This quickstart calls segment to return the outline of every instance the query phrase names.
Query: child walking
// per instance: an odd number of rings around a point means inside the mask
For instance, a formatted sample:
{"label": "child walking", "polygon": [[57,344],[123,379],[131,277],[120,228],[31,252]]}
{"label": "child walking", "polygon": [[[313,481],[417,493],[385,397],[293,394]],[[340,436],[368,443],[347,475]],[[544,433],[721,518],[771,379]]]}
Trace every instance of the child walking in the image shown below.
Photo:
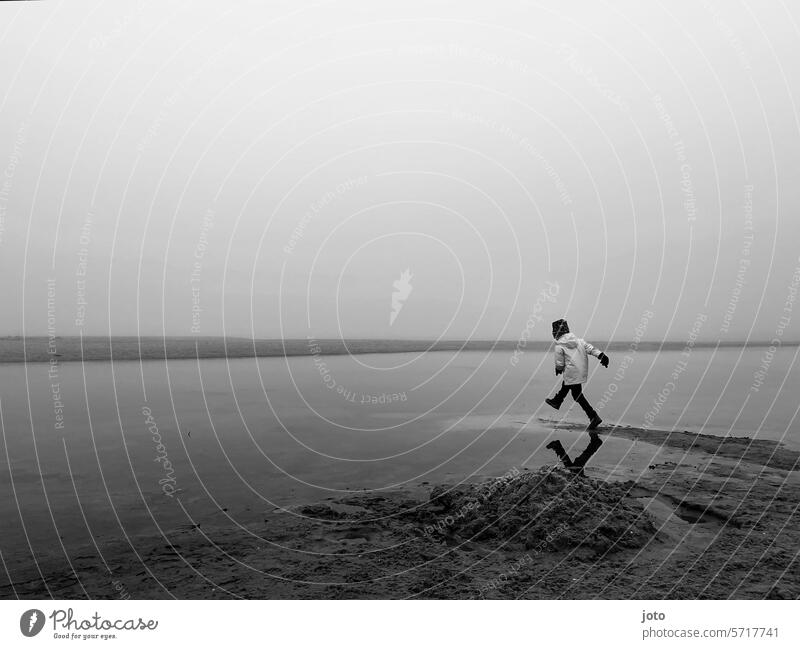
{"label": "child walking", "polygon": [[582,391],[582,384],[586,382],[588,377],[588,355],[597,356],[602,366],[608,368],[610,358],[589,343],[570,332],[568,324],[564,318],[552,322],[552,333],[556,342],[555,349],[555,375],[564,375],[562,386],[556,395],[544,401],[549,405],[558,410],[569,392],[575,401],[581,406],[590,421],[587,430],[595,430],[603,421],[589,403]]}

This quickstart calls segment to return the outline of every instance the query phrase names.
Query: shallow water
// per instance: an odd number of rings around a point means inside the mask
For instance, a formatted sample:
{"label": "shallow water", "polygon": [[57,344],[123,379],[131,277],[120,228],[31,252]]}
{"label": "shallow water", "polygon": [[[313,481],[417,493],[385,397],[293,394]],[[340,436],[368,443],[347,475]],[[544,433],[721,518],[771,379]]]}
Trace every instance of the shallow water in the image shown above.
{"label": "shallow water", "polygon": [[[438,353],[184,361],[62,363],[53,368],[44,363],[0,365],[3,459],[0,463],[0,514],[6,523],[0,549],[6,559],[31,545],[38,554],[57,551],[60,545],[187,525],[227,516],[236,521],[297,501],[339,496],[350,489],[389,489],[406,484],[471,479],[556,461],[544,445],[557,436],[571,452],[578,452],[587,440],[580,428],[560,428],[545,419],[583,422],[583,414],[569,402],[557,413],[541,402],[557,385],[550,354],[530,351],[513,366],[510,352]],[[797,425],[797,346],[775,352],[764,377],[754,381],[768,349],[695,349],[688,358],[678,352],[615,354],[607,371],[595,363],[585,392],[607,422],[770,438],[800,447]],[[675,453],[610,437],[591,462],[591,472],[626,478]]]}

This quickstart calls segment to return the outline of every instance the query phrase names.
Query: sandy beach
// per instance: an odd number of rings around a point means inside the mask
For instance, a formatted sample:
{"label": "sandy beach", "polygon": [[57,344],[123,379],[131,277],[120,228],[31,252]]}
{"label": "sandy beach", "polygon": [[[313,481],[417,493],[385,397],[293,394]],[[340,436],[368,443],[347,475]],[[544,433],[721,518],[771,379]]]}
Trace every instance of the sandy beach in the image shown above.
{"label": "sandy beach", "polygon": [[12,581],[0,584],[0,597],[7,598],[386,598],[604,598],[649,599],[672,598],[797,598],[800,594],[800,565],[798,561],[800,481],[800,454],[773,441],[621,427],[603,427],[601,438],[622,437],[660,448],[659,460],[636,480],[607,479],[595,473],[579,478],[554,464],[535,470],[523,469],[467,483],[437,484],[419,483],[402,490],[360,493],[280,509],[239,514],[235,525],[226,510],[158,535],[95,539],[93,543],[70,551],[68,563],[61,552],[37,557],[37,563],[5,561]]}

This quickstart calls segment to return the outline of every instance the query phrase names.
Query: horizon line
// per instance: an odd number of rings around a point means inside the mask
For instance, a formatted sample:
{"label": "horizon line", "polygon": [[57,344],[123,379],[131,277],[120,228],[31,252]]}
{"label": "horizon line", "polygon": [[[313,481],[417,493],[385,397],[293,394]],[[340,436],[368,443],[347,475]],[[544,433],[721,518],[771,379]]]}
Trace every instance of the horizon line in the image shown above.
{"label": "horizon line", "polygon": [[[207,340],[211,339],[224,340],[242,340],[258,342],[303,341],[315,340],[322,341],[414,342],[451,343],[472,342],[523,345],[527,343],[551,343],[553,338],[522,339],[477,337],[469,338],[403,337],[374,337],[354,336],[344,337],[340,336],[330,337],[323,336],[289,337],[254,337],[241,335],[153,334],[138,335],[134,334],[79,334],[54,335],[54,339],[102,339],[107,340],[122,339]],[[637,345],[682,344],[689,346],[706,345],[748,345],[769,346],[777,342],[782,346],[793,346],[800,345],[800,340],[780,340],[760,338],[724,340],[718,339],[698,339],[690,343],[682,339],[651,339],[635,341],[630,339],[606,339],[598,337],[591,339],[598,342],[618,345],[636,342]],[[32,335],[18,334],[0,334],[0,340],[19,339],[48,339],[51,335],[45,333]]]}

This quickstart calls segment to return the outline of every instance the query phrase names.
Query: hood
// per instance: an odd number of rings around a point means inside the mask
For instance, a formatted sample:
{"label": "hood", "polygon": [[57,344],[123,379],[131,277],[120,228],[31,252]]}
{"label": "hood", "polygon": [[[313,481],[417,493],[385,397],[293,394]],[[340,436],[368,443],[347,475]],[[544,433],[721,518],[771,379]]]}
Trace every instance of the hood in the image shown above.
{"label": "hood", "polygon": [[552,323],[552,335],[556,340],[562,336],[570,331],[568,324],[566,320],[562,318],[557,320]]}
{"label": "hood", "polygon": [[574,334],[570,332],[563,335],[557,339],[556,343],[564,346],[568,348],[576,348],[578,344],[578,337]]}

